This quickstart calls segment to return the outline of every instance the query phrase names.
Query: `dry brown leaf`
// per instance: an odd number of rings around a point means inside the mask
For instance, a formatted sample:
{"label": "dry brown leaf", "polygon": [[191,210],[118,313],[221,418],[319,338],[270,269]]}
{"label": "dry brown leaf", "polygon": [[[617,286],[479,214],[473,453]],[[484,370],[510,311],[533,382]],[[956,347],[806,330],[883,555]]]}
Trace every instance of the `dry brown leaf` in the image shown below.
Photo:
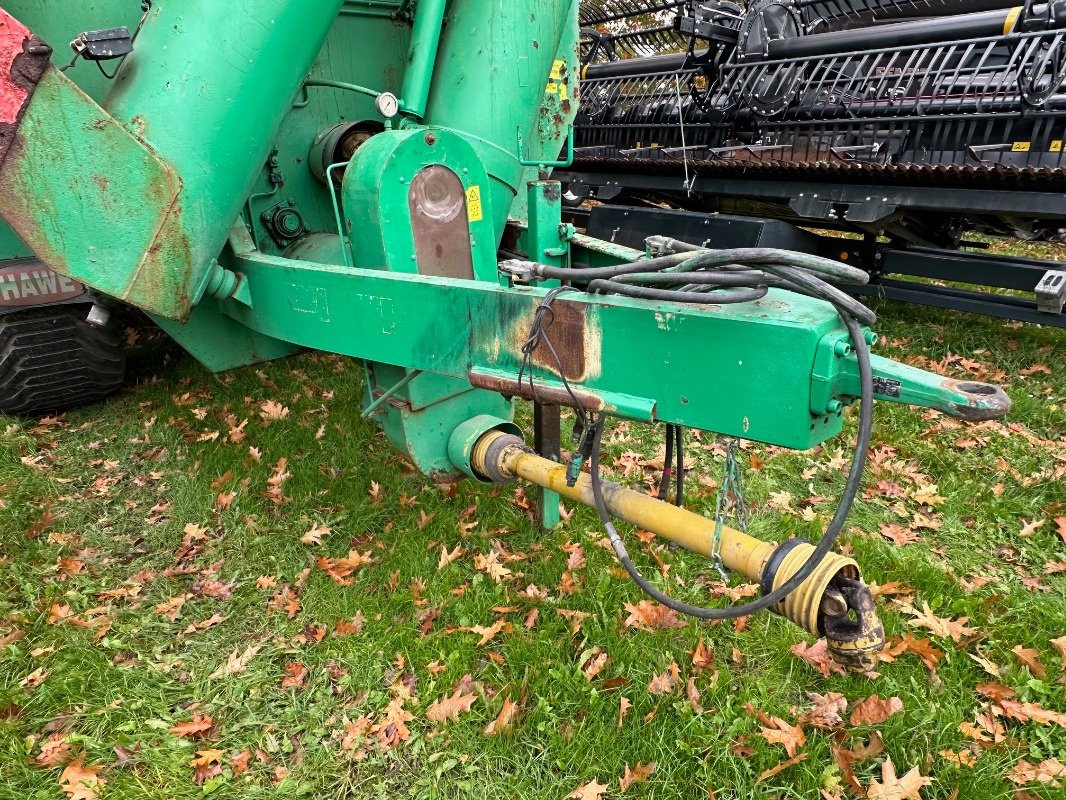
{"label": "dry brown leaf", "polygon": [[898,697],[883,699],[875,694],[855,704],[850,719],[851,726],[870,725],[878,725],[894,714],[902,710],[903,706],[902,700]]}
{"label": "dry brown leaf", "polygon": [[361,554],[357,550],[351,549],[346,557],[337,558],[319,557],[316,562],[318,567],[322,569],[340,586],[351,586],[355,581],[351,576],[363,567],[374,562],[370,549]]}
{"label": "dry brown leaf", "polygon": [[1059,656],[1066,667],[1066,636],[1063,636],[1049,641],[1059,652]]}
{"label": "dry brown leaf", "polygon": [[247,648],[242,652],[235,650],[228,658],[225,663],[215,670],[210,676],[212,680],[246,672],[248,663],[260,652],[263,646],[252,646]]}
{"label": "dry brown leaf", "polygon": [[281,682],[281,689],[299,689],[303,687],[308,676],[308,668],[303,664],[299,662],[288,662],[285,667],[285,675]]}
{"label": "dry brown leaf", "polygon": [[1030,783],[1040,783],[1055,788],[1061,788],[1062,784],[1057,778],[1066,778],[1066,767],[1055,758],[1051,758],[1037,764],[1033,764],[1023,759],[1018,762],[1010,771],[1007,776],[1015,785],[1024,785]]}
{"label": "dry brown leaf", "polygon": [[846,713],[848,701],[843,694],[835,692],[828,692],[824,694],[808,692],[806,697],[814,703],[814,707],[800,718],[801,721],[822,729],[829,730],[838,728],[843,725],[842,714]]}
{"label": "dry brown leaf", "polygon": [[926,628],[935,635],[951,639],[957,642],[968,636],[978,633],[977,629],[964,625],[970,617],[962,617],[956,620],[939,617],[933,614],[927,602],[922,604],[922,610],[918,610],[908,603],[900,603],[900,610],[915,617],[907,623],[913,626]]}
{"label": "dry brown leaf", "polygon": [[465,552],[461,545],[456,545],[454,549],[449,552],[445,546],[442,546],[441,551],[441,555],[438,564],[438,570],[442,570],[448,565],[463,555]]}
{"label": "dry brown leaf", "polygon": [[340,620],[336,623],[334,631],[336,636],[341,636],[357,634],[363,631],[365,623],[365,618],[362,612],[359,610],[351,620]]}
{"label": "dry brown leaf", "polygon": [[787,753],[790,758],[795,756],[798,749],[806,743],[806,737],[801,725],[791,725],[779,717],[771,716],[765,718],[765,725],[760,728],[759,735],[772,744],[780,744],[784,746]]}
{"label": "dry brown leaf", "polygon": [[518,703],[511,701],[509,696],[504,699],[501,710],[495,719],[484,728],[484,735],[491,736],[506,732],[511,728],[521,709],[521,699]]}
{"label": "dry brown leaf", "polygon": [[502,618],[492,625],[487,627],[476,625],[468,629],[470,632],[475,633],[481,636],[477,646],[483,646],[487,644],[500,633],[504,631],[510,631],[512,627],[505,619]]}
{"label": "dry brown leaf", "polygon": [[444,697],[434,702],[426,712],[426,718],[433,722],[442,722],[448,719],[458,719],[460,713],[468,712],[478,696],[474,693],[464,694],[459,686],[451,696]]}
{"label": "dry brown leaf", "polygon": [[99,776],[101,765],[84,766],[85,753],[82,753],[65,767],[59,778],[60,787],[69,800],[95,800],[100,789],[105,785],[106,781]]}
{"label": "dry brown leaf", "polygon": [[628,603],[624,604],[625,610],[630,612],[625,622],[625,627],[639,627],[648,630],[658,630],[685,627],[687,623],[673,610],[661,604],[647,600],[643,600],[635,605]]}
{"label": "dry brown leaf", "polygon": [[1015,656],[1030,672],[1035,678],[1045,678],[1047,673],[1045,668],[1038,659],[1039,655],[1037,650],[1030,648],[1026,648],[1021,645],[1016,645],[1011,651]]}
{"label": "dry brown leaf", "polygon": [[579,787],[565,797],[569,800],[603,800],[603,793],[608,789],[608,785],[599,784],[595,779]]}
{"label": "dry brown leaf", "polygon": [[322,545],[324,537],[332,533],[331,527],[322,525],[316,525],[309,531],[300,537],[300,542],[306,545],[317,546]]}
{"label": "dry brown leaf", "polygon": [[47,769],[56,767],[66,762],[69,758],[71,746],[66,739],[66,732],[57,732],[50,735],[48,739],[42,743],[40,752],[34,759],[38,766]]}
{"label": "dry brown leaf", "polygon": [[210,730],[214,726],[214,721],[210,715],[203,715],[198,713],[193,715],[193,720],[178,723],[168,729],[168,732],[180,738],[188,737],[199,738],[203,738],[203,734]]}
{"label": "dry brown leaf", "polygon": [[887,757],[882,766],[882,776],[880,782],[874,779],[871,783],[866,796],[871,800],[921,800],[920,789],[933,783],[931,779],[921,775],[918,767],[913,768],[902,777],[897,777],[895,768],[891,758]]}
{"label": "dry brown leaf", "polygon": [[805,760],[810,754],[806,752],[804,752],[786,760],[771,768],[764,771],[757,776],[756,781],[758,783],[768,779]]}
{"label": "dry brown leaf", "polygon": [[224,751],[217,749],[209,749],[205,750],[198,750],[196,756],[189,762],[194,771],[194,782],[198,785],[202,785],[207,781],[222,774],[222,760],[224,756]]}
{"label": "dry brown leaf", "polygon": [[582,669],[584,676],[590,681],[596,678],[602,671],[605,667],[609,659],[607,653],[602,651],[594,650]]}
{"label": "dry brown leaf", "polygon": [[620,792],[624,793],[633,785],[637,783],[645,783],[656,770],[657,766],[655,762],[644,764],[637,762],[636,766],[631,769],[628,764],[625,765],[623,778],[619,779],[619,786]]}
{"label": "dry brown leaf", "polygon": [[28,689],[36,688],[42,684],[50,672],[42,667],[34,670],[19,682],[19,688]]}
{"label": "dry brown leaf", "polygon": [[265,425],[269,425],[271,422],[283,420],[290,414],[290,410],[274,400],[269,400],[260,405],[260,415]]}
{"label": "dry brown leaf", "polygon": [[706,669],[713,666],[714,658],[713,650],[708,649],[701,638],[692,654],[692,665],[694,669],[699,670]]}
{"label": "dry brown leaf", "polygon": [[791,652],[817,670],[825,677],[829,677],[831,672],[843,675],[846,671],[834,661],[827,651],[828,644],[826,639],[821,638],[814,645],[808,646],[805,641],[790,647]]}
{"label": "dry brown leaf", "polygon": [[975,765],[977,761],[977,756],[970,750],[965,749],[958,752],[946,749],[938,752],[941,757],[957,766],[969,768]]}
{"label": "dry brown leaf", "polygon": [[662,673],[655,675],[649,683],[647,689],[649,693],[655,696],[659,696],[667,694],[674,690],[680,676],[680,671],[676,662],[672,662],[669,666],[667,670]]}
{"label": "dry brown leaf", "polygon": [[631,701],[626,696],[620,696],[619,713],[617,722],[617,726],[620,730],[624,719],[632,705]]}
{"label": "dry brown leaf", "polygon": [[691,708],[697,713],[703,713],[704,710],[702,706],[700,693],[696,685],[694,677],[690,676],[686,683],[686,697]]}
{"label": "dry brown leaf", "polygon": [[501,583],[511,576],[512,571],[499,562],[499,555],[495,552],[491,552],[487,554],[477,554],[474,558],[474,564],[476,569],[488,575],[497,583]]}

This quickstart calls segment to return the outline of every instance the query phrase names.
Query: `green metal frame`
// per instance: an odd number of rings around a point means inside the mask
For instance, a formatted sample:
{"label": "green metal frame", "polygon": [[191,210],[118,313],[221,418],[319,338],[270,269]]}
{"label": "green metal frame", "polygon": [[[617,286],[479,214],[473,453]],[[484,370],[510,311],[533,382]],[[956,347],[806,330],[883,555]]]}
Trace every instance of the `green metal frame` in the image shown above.
{"label": "green metal frame", "polygon": [[[171,335],[211,369],[222,370],[286,355],[306,346],[362,358],[368,387],[363,406],[419,468],[432,475],[461,470],[447,448],[453,432],[471,418],[511,420],[515,395],[569,405],[572,391],[584,407],[636,420],[667,422],[795,448],[806,449],[840,432],[844,406],[859,394],[856,364],[836,310],[824,302],[775,290],[758,303],[705,307],[576,294],[559,296],[546,329],[562,363],[538,349],[525,367],[522,349],[549,286],[512,285],[496,265],[501,245],[542,263],[578,268],[632,261],[643,254],[577,234],[561,221],[561,189],[539,167],[555,163],[567,142],[577,107],[577,0],[425,0],[404,4],[362,0],[271,0],[234,7],[209,0],[155,0],[134,52],[100,104],[57,70],[46,72],[16,131],[22,146],[0,169],[0,212],[50,267],[151,312]],[[441,167],[459,183],[464,213],[437,257],[470,258],[472,279],[441,278],[421,271],[410,188],[420,172]],[[875,363],[881,397],[977,416],[994,413],[1001,399],[880,358]],[[307,165],[321,132],[344,122],[375,122],[384,130],[360,145],[346,165],[328,165],[324,184]],[[310,236],[293,244],[274,243],[260,216],[267,199],[299,213]],[[400,117],[385,121],[373,102],[385,90],[398,94]],[[31,30],[39,14],[23,9]]]}

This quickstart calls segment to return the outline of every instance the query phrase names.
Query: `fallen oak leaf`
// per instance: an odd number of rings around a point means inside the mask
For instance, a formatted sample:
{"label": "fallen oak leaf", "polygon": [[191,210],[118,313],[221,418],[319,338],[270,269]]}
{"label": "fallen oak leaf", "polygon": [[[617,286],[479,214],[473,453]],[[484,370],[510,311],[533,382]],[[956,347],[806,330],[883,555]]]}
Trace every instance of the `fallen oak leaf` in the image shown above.
{"label": "fallen oak leaf", "polygon": [[872,780],[866,796],[871,800],[921,800],[920,789],[933,783],[931,779],[921,775],[918,767],[911,769],[902,778],[897,777],[895,767],[889,756],[882,765],[882,772],[881,781]]}
{"label": "fallen oak leaf", "polygon": [[827,730],[836,729],[843,725],[842,714],[846,713],[848,702],[843,694],[836,692],[828,692],[824,694],[808,692],[806,697],[814,703],[814,707],[799,718],[798,722],[810,724],[815,727]]}
{"label": "fallen oak leaf", "polygon": [[308,668],[303,664],[299,662],[288,662],[285,667],[285,675],[281,682],[281,689],[299,689],[303,687],[308,676]]}
{"label": "fallen oak leaf", "polygon": [[446,696],[434,702],[426,712],[426,718],[433,722],[442,722],[448,719],[457,720],[460,713],[468,712],[477,698],[476,694],[472,693],[466,694],[462,693],[462,687],[458,687],[451,696]]}
{"label": "fallen oak leaf", "polygon": [[478,643],[478,646],[483,646],[487,644],[501,632],[509,632],[514,629],[506,619],[502,618],[489,627],[477,625],[462,630],[478,634],[481,638]]}
{"label": "fallen oak leaf", "polygon": [[512,702],[509,695],[504,700],[500,711],[496,718],[485,727],[483,732],[485,736],[491,736],[506,732],[513,726],[514,722],[521,710],[522,701],[516,702]]}
{"label": "fallen oak leaf", "polygon": [[903,709],[903,701],[898,697],[883,699],[876,694],[874,694],[857,703],[853,709],[850,719],[851,726],[870,725],[878,725]]}
{"label": "fallen oak leaf", "polygon": [[1020,663],[1024,665],[1034,677],[1042,679],[1047,676],[1047,671],[1038,659],[1039,654],[1037,650],[1032,648],[1026,648],[1021,645],[1016,645],[1011,651]]}
{"label": "fallen oak leaf", "polygon": [[842,675],[846,674],[844,669],[827,653],[828,643],[826,639],[822,638],[813,645],[809,646],[803,641],[789,648],[792,653],[821,673],[824,677],[828,678],[831,672]]}
{"label": "fallen oak leaf", "polygon": [[579,787],[565,797],[569,800],[603,800],[603,793],[608,789],[608,785],[599,784],[595,779]]}
{"label": "fallen oak leaf", "polygon": [[103,766],[99,765],[84,766],[85,753],[82,753],[65,767],[59,778],[60,787],[69,800],[95,800],[98,792],[107,782],[98,775]]}
{"label": "fallen oak leaf", "polygon": [[608,661],[608,653],[595,649],[591,654],[582,668],[582,672],[586,678],[590,681],[594,680],[602,671],[605,667]]}
{"label": "fallen oak leaf", "polygon": [[1057,758],[1050,758],[1038,764],[1033,764],[1023,759],[1017,762],[1007,775],[1008,779],[1017,785],[1024,785],[1030,783],[1039,783],[1047,785],[1053,788],[1061,788],[1061,782],[1057,779],[1061,777],[1066,778],[1066,766],[1059,762]]}
{"label": "fallen oak leaf", "polygon": [[198,713],[193,715],[193,719],[188,721],[178,723],[168,729],[168,732],[180,738],[188,737],[197,738],[203,738],[203,734],[210,730],[214,725],[214,721],[210,715],[203,715]]}
{"label": "fallen oak leaf", "polygon": [[655,762],[644,764],[638,761],[636,765],[631,769],[628,764],[625,764],[623,777],[619,779],[619,788],[620,792],[624,793],[633,785],[639,783],[645,783],[656,770],[657,766]]}
{"label": "fallen oak leaf", "polygon": [[791,725],[779,717],[772,716],[760,718],[764,721],[764,726],[760,728],[759,735],[771,744],[782,744],[790,758],[795,756],[798,749],[806,743],[806,737],[801,725]]}
{"label": "fallen oak leaf", "polygon": [[642,600],[635,605],[628,603],[624,604],[625,611],[630,612],[624,623],[625,628],[636,627],[651,631],[685,627],[687,623],[681,619],[675,611],[661,604],[646,600]]}
{"label": "fallen oak leaf", "polygon": [[222,767],[221,763],[224,756],[224,751],[217,749],[198,750],[196,756],[189,762],[194,771],[193,780],[198,785],[202,785],[207,781],[222,774]]}
{"label": "fallen oak leaf", "polygon": [[68,760],[70,753],[71,745],[67,740],[67,734],[63,732],[55,732],[41,745],[40,753],[34,759],[38,766],[49,769],[59,766]]}
{"label": "fallen oak leaf", "polygon": [[438,571],[442,570],[448,565],[466,553],[460,544],[455,547],[450,553],[444,545],[441,549],[441,554],[438,565]]}
{"label": "fallen oak leaf", "polygon": [[241,653],[236,650],[228,657],[226,661],[209,676],[212,680],[227,677],[245,672],[250,661],[262,650],[262,646],[250,646]]}
{"label": "fallen oak leaf", "polygon": [[924,603],[920,611],[909,603],[903,602],[899,605],[900,610],[915,617],[907,623],[913,626],[927,628],[935,635],[951,639],[957,643],[965,637],[978,633],[978,629],[965,626],[970,617],[962,617],[955,620],[939,617],[933,614],[928,603]]}
{"label": "fallen oak leaf", "polygon": [[331,534],[332,530],[330,527],[316,524],[311,530],[301,536],[300,540],[304,545],[319,546],[323,544],[323,538]]}
{"label": "fallen oak leaf", "polygon": [[1050,644],[1054,646],[1059,651],[1059,655],[1065,666],[1066,666],[1066,635],[1055,639],[1050,640]]}
{"label": "fallen oak leaf", "polygon": [[666,671],[655,675],[649,683],[647,689],[649,693],[655,696],[659,696],[667,694],[674,690],[680,676],[680,671],[676,662],[672,662]]}

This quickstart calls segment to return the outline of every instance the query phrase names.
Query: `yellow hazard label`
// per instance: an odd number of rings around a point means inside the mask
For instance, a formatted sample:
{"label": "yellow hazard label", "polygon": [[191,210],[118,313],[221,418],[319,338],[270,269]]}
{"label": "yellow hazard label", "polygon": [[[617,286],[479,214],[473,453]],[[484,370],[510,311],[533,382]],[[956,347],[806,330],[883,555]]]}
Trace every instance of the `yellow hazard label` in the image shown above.
{"label": "yellow hazard label", "polygon": [[1063,146],[1062,140],[1053,140],[1050,145],[1050,152],[1058,153],[1062,152]]}
{"label": "yellow hazard label", "polygon": [[562,80],[565,76],[567,65],[566,61],[562,60],[555,60],[552,69],[550,77],[553,80]]}
{"label": "yellow hazard label", "polygon": [[555,94],[559,93],[560,88],[561,84],[553,82],[547,84],[545,91],[549,94]]}
{"label": "yellow hazard label", "polygon": [[1031,148],[1031,143],[1027,142],[1014,142],[1012,148],[1012,152],[1029,152]]}
{"label": "yellow hazard label", "polygon": [[477,184],[469,188],[466,193],[468,216],[469,222],[480,222],[484,217],[480,188]]}

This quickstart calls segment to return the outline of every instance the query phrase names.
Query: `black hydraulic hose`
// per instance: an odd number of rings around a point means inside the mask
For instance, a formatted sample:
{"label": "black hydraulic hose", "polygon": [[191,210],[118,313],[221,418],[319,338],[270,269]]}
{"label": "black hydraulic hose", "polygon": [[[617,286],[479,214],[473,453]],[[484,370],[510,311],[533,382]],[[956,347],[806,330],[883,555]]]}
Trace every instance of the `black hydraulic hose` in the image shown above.
{"label": "black hydraulic hose", "polygon": [[660,482],[658,493],[658,499],[663,501],[667,500],[670,483],[674,473],[673,465],[674,457],[674,448],[675,438],[673,432],[673,424],[666,424],[665,441],[664,469]]}
{"label": "black hydraulic hose", "polygon": [[713,295],[675,290],[656,289],[647,287],[628,285],[600,279],[589,285],[590,291],[599,291],[642,299],[684,303],[717,303],[724,304],[750,302],[764,298],[767,293],[767,286],[726,288],[715,291]]}
{"label": "black hydraulic hose", "polygon": [[591,486],[597,511],[619,560],[634,582],[653,599],[680,613],[706,620],[733,619],[750,615],[778,604],[809,577],[832,548],[846,521],[860,488],[872,434],[873,402],[873,379],[869,350],[860,325],[852,316],[842,314],[842,318],[849,332],[858,362],[861,390],[859,428],[853,461],[838,507],[822,538],[802,567],[782,585],[752,602],[727,608],[711,608],[692,605],[669,597],[648,581],[632,561],[612,521],[604,499],[600,463],[601,440],[606,415],[601,414],[596,423],[590,462]]}
{"label": "black hydraulic hose", "polygon": [[676,476],[675,480],[676,484],[675,505],[679,507],[683,506],[684,498],[685,465],[684,460],[684,428],[680,425],[674,425],[674,433],[676,441]]}

